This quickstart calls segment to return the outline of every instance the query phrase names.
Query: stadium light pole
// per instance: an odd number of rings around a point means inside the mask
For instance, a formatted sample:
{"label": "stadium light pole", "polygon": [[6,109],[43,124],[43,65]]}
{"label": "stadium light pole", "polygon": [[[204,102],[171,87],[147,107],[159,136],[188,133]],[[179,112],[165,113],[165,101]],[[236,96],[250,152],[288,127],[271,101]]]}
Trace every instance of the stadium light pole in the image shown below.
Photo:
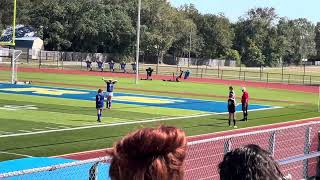
{"label": "stadium light pole", "polygon": [[140,47],[140,25],[141,9],[141,0],[138,0],[138,11],[137,28],[137,36],[136,53],[136,73],[135,84],[138,84],[139,74],[139,63]]}
{"label": "stadium light pole", "polygon": [[190,67],[191,55],[192,41],[192,37],[191,32],[192,34],[192,29],[190,30],[189,41],[189,46],[188,59],[188,67]]}

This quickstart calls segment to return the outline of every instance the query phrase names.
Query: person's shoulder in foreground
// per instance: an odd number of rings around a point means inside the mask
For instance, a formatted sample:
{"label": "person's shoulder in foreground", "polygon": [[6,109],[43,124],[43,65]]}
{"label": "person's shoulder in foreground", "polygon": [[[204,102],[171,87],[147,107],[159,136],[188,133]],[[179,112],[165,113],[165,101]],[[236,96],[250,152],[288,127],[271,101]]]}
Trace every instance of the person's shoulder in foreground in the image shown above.
{"label": "person's shoulder in foreground", "polygon": [[127,135],[115,144],[113,150],[109,152],[112,158],[109,174],[112,180],[138,180],[142,179],[147,180],[183,180],[184,173],[183,166],[186,155],[186,140],[185,133],[178,128],[166,126],[161,126],[158,128],[147,128],[141,129]]}

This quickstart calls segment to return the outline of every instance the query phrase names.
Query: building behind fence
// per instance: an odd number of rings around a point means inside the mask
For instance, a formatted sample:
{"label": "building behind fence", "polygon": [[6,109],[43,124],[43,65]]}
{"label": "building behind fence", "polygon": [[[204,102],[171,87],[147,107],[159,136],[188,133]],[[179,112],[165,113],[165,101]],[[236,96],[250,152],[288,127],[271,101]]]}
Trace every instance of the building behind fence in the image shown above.
{"label": "building behind fence", "polygon": [[[284,127],[244,133],[207,139],[201,139],[201,136],[188,143],[188,149],[185,164],[185,180],[191,180],[208,179],[212,180],[219,179],[218,168],[218,164],[222,161],[224,154],[232,149],[240,147],[249,144],[256,144],[270,152],[275,159],[280,163],[282,171],[286,174],[291,174],[294,180],[298,180],[317,176],[319,168],[318,164],[320,153],[318,150],[319,146],[319,139],[318,135],[320,127],[320,121],[314,121],[312,122]],[[108,171],[110,158],[106,157],[63,164],[59,165],[39,168],[28,170],[0,174],[0,179],[8,179],[12,178],[21,179],[91,179],[108,179]]]}

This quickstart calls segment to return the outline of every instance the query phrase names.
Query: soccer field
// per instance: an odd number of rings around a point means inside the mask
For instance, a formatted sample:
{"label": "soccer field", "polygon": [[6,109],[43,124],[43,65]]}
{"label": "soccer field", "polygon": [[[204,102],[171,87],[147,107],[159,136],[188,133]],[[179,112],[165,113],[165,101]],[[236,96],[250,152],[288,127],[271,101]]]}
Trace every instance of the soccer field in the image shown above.
{"label": "soccer field", "polygon": [[[33,84],[24,86],[3,84],[0,85],[0,135],[0,161],[31,156],[52,156],[82,151],[111,147],[114,142],[128,132],[142,127],[155,126],[162,124],[174,125],[185,130],[188,136],[230,130],[227,124],[226,106],[225,102],[229,84],[214,84],[187,82],[175,83],[156,80],[152,81],[140,81],[137,86],[132,78],[117,78],[119,82],[116,87],[113,109],[104,111],[103,123],[96,123],[96,114],[94,98],[95,93],[98,88],[104,88],[104,83],[100,77],[108,75],[95,76],[33,72],[19,72],[19,76],[24,79],[33,81]],[[254,126],[302,119],[312,117],[316,117],[320,115],[317,111],[317,94],[282,90],[247,87],[250,94],[251,111],[248,122],[238,122],[238,128],[242,128]],[[235,86],[238,102],[241,95],[240,86]],[[237,113],[237,119],[242,119],[242,113]],[[1,71],[2,77],[9,72]]]}

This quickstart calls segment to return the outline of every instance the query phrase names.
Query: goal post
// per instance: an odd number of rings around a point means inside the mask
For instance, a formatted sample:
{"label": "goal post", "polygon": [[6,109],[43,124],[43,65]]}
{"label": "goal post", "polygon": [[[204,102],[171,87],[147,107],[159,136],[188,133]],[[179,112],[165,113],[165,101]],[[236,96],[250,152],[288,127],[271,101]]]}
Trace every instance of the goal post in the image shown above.
{"label": "goal post", "polygon": [[0,3],[0,7],[4,9],[4,11],[0,11],[0,47],[3,46],[15,46],[16,30],[16,7],[17,5],[16,0],[1,0]]}
{"label": "goal post", "polygon": [[1,69],[0,74],[0,82],[7,83],[16,84],[19,82],[18,75],[18,70],[19,58],[22,53],[22,51],[20,50],[11,49],[7,48],[0,48],[0,65]]}

